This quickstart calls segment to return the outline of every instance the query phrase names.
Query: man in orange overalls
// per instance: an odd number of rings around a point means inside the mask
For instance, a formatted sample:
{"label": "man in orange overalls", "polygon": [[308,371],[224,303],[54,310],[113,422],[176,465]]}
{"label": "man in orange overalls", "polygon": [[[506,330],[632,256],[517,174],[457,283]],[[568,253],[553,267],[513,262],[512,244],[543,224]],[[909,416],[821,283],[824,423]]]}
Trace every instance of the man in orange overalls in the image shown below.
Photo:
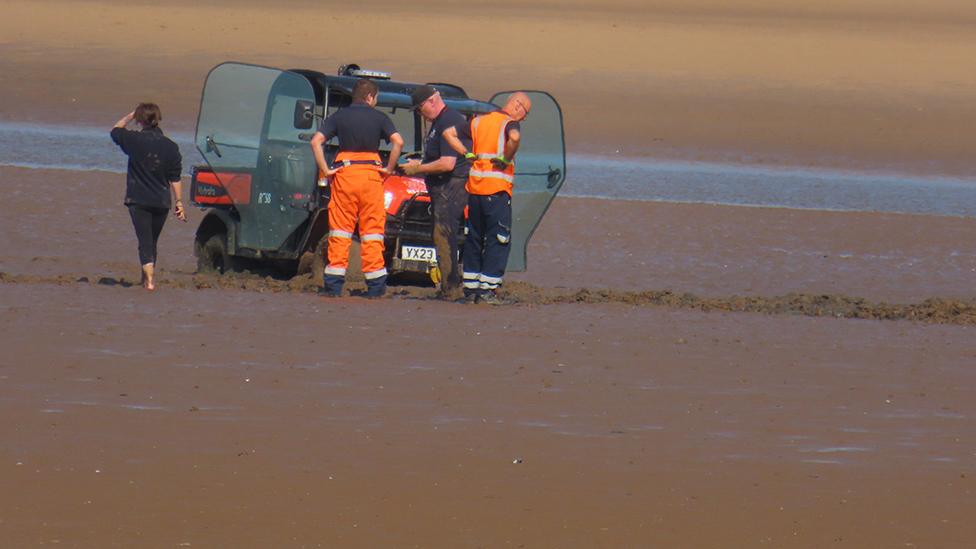
{"label": "man in orange overalls", "polygon": [[[390,118],[385,114],[375,109],[379,88],[372,80],[360,79],[354,87],[351,105],[338,111],[324,120],[310,142],[319,170],[327,177],[331,177],[331,199],[328,206],[329,233],[328,238],[328,263],[324,271],[322,295],[333,297],[341,295],[347,269],[352,238],[358,221],[361,245],[362,267],[367,286],[367,297],[380,297],[385,293],[387,273],[383,256],[385,220],[383,176],[392,172],[395,167],[404,143]],[[334,167],[330,168],[325,161],[323,145],[334,137],[338,137],[339,149]],[[381,139],[392,144],[387,166],[383,166],[378,152]]]}
{"label": "man in orange overalls", "polygon": [[531,99],[524,92],[514,92],[501,110],[478,116],[471,121],[472,151],[465,150],[460,140],[449,134],[444,137],[455,151],[473,161],[466,185],[468,195],[468,230],[463,249],[463,284],[466,300],[492,304],[504,304],[495,291],[501,285],[509,254],[512,224],[512,195],[514,176],[514,157],[520,145],[520,122],[527,117],[531,108]]}

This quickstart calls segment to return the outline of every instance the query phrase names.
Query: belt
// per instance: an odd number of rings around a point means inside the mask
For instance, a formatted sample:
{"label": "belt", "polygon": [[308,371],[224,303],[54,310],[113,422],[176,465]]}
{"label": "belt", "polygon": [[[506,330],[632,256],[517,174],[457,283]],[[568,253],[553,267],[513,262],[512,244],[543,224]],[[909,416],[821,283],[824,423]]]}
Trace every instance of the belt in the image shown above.
{"label": "belt", "polygon": [[346,167],[352,165],[366,165],[381,166],[381,162],[376,160],[343,160],[337,161],[333,164],[333,169],[336,169],[340,167]]}

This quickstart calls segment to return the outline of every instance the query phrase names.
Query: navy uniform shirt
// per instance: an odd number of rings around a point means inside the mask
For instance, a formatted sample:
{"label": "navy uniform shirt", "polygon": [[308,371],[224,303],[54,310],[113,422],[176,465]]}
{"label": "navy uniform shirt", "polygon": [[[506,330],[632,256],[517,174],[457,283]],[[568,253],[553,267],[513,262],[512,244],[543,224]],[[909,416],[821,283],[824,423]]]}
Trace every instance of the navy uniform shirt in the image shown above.
{"label": "navy uniform shirt", "polygon": [[332,138],[338,136],[339,142],[339,150],[346,152],[378,152],[381,139],[388,142],[390,138],[397,131],[393,122],[386,114],[363,103],[354,103],[349,106],[341,109],[326,118],[320,125],[318,131],[324,135],[327,141]]}
{"label": "navy uniform shirt", "polygon": [[182,158],[177,144],[165,136],[159,128],[145,128],[141,131],[135,131],[122,128],[112,128],[110,137],[128,156],[125,203],[150,207],[169,208],[171,204],[170,182],[180,181],[182,172]]}
{"label": "navy uniform shirt", "polygon": [[445,184],[453,177],[467,179],[471,165],[469,161],[452,149],[443,136],[443,131],[450,127],[455,127],[460,140],[469,151],[472,146],[472,142],[469,123],[465,117],[455,110],[446,106],[432,123],[425,139],[423,163],[433,162],[444,156],[457,158],[453,171],[434,174],[426,174],[425,179],[426,185],[434,185]]}

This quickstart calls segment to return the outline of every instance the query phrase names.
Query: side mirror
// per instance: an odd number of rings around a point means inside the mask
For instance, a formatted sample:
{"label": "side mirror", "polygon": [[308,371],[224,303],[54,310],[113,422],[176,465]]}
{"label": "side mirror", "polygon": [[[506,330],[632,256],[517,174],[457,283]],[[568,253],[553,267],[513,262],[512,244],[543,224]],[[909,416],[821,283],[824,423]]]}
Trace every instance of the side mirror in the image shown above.
{"label": "side mirror", "polygon": [[295,106],[294,113],[293,124],[296,129],[310,129],[313,127],[314,115],[313,111],[314,107],[314,103],[312,101],[302,100],[297,100]]}

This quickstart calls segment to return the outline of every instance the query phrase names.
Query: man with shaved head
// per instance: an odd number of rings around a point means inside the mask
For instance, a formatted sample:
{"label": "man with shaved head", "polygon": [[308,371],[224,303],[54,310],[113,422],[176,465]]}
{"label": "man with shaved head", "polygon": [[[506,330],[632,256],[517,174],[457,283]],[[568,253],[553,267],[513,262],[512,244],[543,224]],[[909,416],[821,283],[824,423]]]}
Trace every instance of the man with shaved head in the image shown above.
{"label": "man with shaved head", "polygon": [[512,209],[511,205],[514,176],[514,159],[520,144],[520,124],[528,115],[531,108],[531,99],[524,92],[514,92],[501,110],[476,117],[471,122],[472,150],[467,152],[460,140],[451,135],[446,136],[449,144],[460,154],[473,161],[466,186],[468,194],[468,230],[463,249],[463,282],[465,297],[469,301],[497,304],[504,304],[495,292],[501,284],[509,256],[512,224]]}

